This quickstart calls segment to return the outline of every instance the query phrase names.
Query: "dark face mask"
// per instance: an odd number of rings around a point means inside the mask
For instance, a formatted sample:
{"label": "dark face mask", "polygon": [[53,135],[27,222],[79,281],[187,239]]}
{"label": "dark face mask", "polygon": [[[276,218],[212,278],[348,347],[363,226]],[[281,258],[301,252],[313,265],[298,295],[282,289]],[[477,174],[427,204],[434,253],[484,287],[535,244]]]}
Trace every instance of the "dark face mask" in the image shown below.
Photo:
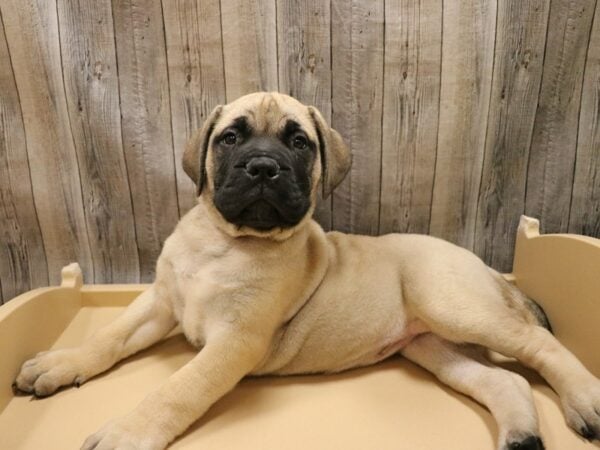
{"label": "dark face mask", "polygon": [[251,128],[244,117],[240,117],[213,139],[213,150],[215,166],[214,179],[214,205],[228,222],[240,227],[246,226],[263,232],[277,227],[286,228],[296,226],[310,209],[311,175],[316,156],[316,144],[310,140],[297,122],[289,119],[283,129],[275,135],[260,134]]}

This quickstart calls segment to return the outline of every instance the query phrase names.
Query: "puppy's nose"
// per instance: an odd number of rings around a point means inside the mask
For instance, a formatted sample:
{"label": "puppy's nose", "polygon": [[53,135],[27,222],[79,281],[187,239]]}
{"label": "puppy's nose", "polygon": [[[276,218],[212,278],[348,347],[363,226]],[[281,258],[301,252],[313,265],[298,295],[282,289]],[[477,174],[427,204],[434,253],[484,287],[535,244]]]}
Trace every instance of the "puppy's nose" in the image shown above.
{"label": "puppy's nose", "polygon": [[263,178],[275,179],[279,175],[280,167],[278,163],[273,159],[269,157],[262,156],[252,158],[246,165],[245,168],[246,173],[252,178],[262,177]]}

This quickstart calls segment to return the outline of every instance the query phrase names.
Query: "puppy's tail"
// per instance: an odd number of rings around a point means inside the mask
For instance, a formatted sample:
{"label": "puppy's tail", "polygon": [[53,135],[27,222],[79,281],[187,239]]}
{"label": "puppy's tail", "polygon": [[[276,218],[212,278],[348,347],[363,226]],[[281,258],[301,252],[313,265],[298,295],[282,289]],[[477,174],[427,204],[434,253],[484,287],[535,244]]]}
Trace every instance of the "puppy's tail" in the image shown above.
{"label": "puppy's tail", "polygon": [[502,277],[503,276],[491,268],[494,277],[500,289],[505,300],[511,308],[518,310],[525,318],[528,323],[532,323],[543,327],[552,333],[553,331],[549,320],[546,314],[540,305],[533,300],[529,298],[515,286]]}
{"label": "puppy's tail", "polygon": [[553,330],[549,320],[545,312],[540,305],[533,300],[527,297],[521,293],[522,297],[523,297],[525,302],[525,306],[529,309],[534,316],[537,321],[538,325],[542,326],[552,333],[553,333]]}

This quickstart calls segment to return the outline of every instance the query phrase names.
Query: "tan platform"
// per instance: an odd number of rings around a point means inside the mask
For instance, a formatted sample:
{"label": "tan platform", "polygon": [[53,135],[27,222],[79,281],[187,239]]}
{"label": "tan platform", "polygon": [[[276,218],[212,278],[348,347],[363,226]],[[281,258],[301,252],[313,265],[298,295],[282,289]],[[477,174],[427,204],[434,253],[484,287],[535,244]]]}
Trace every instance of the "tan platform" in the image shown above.
{"label": "tan platform", "polygon": [[[299,450],[313,449],[369,450],[495,450],[496,426],[490,414],[478,404],[438,383],[431,375],[405,360],[395,358],[370,368],[350,371],[339,375],[249,378],[219,402],[182,437],[173,444],[174,449],[231,450]],[[0,308],[0,449],[77,449],[84,439],[107,421],[132,409],[148,394],[196,353],[179,334],[124,361],[108,372],[93,379],[78,389],[68,388],[44,400],[12,396],[11,385],[21,363],[39,351],[54,347],[73,346],[118,314],[147,285],[83,285],[77,264],[63,269],[63,281],[60,287],[38,289],[20,296]],[[544,307],[558,337],[599,377],[600,369],[600,240],[572,235],[539,235],[537,221],[523,217],[519,228],[513,274],[506,275]],[[543,435],[548,450],[573,450],[599,448],[582,440],[566,427],[556,396],[538,376],[508,361],[510,367],[524,374],[532,383]]]}

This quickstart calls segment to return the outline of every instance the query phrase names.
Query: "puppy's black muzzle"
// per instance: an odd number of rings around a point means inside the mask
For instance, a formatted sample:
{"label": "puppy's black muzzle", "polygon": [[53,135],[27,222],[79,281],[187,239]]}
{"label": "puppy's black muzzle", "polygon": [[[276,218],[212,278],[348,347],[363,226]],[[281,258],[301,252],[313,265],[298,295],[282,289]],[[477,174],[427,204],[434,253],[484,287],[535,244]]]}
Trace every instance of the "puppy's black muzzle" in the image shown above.
{"label": "puppy's black muzzle", "polygon": [[266,230],[276,227],[289,227],[298,223],[310,207],[310,174],[307,162],[287,147],[278,138],[262,136],[249,138],[234,151],[223,151],[217,155],[217,166],[214,201],[215,205],[227,221],[239,226],[245,225],[260,230]]}

